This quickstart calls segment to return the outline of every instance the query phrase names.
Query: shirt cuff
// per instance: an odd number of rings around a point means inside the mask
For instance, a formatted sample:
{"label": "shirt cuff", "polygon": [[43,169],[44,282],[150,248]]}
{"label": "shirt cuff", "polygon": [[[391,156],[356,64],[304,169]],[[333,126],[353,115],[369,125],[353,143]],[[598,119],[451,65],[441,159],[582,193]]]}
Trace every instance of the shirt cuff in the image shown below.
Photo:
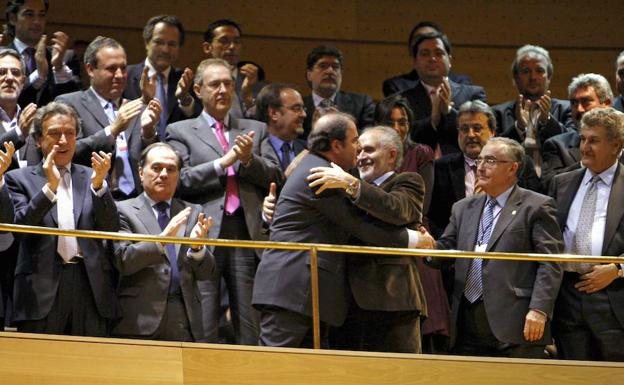
{"label": "shirt cuff", "polygon": [[55,193],[46,185],[48,184],[44,184],[42,191],[47,198],[53,203],[54,203],[57,201],[57,197]]}
{"label": "shirt cuff", "polygon": [[543,311],[539,309],[533,308],[529,309],[532,310],[541,314],[542,315],[547,319],[548,319],[548,315]]}
{"label": "shirt cuff", "polygon": [[4,176],[2,176],[4,175],[0,176],[0,192],[4,186]]}
{"label": "shirt cuff", "polygon": [[55,84],[62,84],[67,83],[73,80],[73,73],[69,67],[65,64],[64,64],[62,68],[58,71],[53,68],[55,67],[52,68],[55,82]]}
{"label": "shirt cuff", "polygon": [[214,168],[217,175],[217,176],[221,176],[225,175],[225,170],[223,169],[217,159],[213,163]]}
{"label": "shirt cuff", "polygon": [[410,229],[406,229],[408,233],[408,248],[416,248],[419,242],[420,238],[421,235],[419,231]]}
{"label": "shirt cuff", "polygon": [[190,247],[187,251],[187,257],[192,259],[196,261],[201,261],[204,259],[206,252],[207,249],[203,244],[200,249],[196,251],[193,251]]}
{"label": "shirt cuff", "polygon": [[186,106],[182,105],[178,100],[178,105],[180,109],[186,117],[191,117],[194,111],[194,106],[195,102],[194,98],[191,97],[191,101],[192,100],[190,104]]}
{"label": "shirt cuff", "polygon": [[91,191],[98,197],[102,198],[107,191],[108,189],[107,181],[105,179],[100,189],[96,191],[93,186],[92,184],[91,187]]}
{"label": "shirt cuff", "polygon": [[36,89],[40,89],[43,85],[45,83],[46,79],[42,78],[39,77],[39,71],[35,69],[29,76],[29,83]]}

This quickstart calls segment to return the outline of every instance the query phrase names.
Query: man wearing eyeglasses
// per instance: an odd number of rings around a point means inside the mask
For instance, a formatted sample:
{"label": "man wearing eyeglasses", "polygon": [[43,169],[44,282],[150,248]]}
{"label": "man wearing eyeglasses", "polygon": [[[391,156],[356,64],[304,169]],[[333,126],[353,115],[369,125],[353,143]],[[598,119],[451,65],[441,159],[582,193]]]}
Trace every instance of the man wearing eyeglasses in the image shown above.
{"label": "man wearing eyeglasses", "polygon": [[304,102],[308,112],[304,125],[304,133],[301,137],[305,140],[310,133],[313,123],[319,115],[331,109],[350,114],[355,118],[359,131],[373,124],[375,106],[370,96],[360,93],[341,91],[343,68],[343,54],[335,47],[322,45],[313,49],[307,56],[307,65],[306,80],[313,93],[304,97]]}
{"label": "man wearing eyeglasses", "polygon": [[[455,284],[452,298],[451,349],[454,353],[465,355],[534,358],[544,357],[544,345],[551,343],[550,322],[562,275],[561,268],[558,263],[530,261],[467,259],[455,259]],[[525,158],[524,149],[519,143],[507,138],[492,138],[483,148],[476,159],[477,169],[477,185],[484,193],[465,198],[454,205],[449,224],[437,242],[437,249],[451,249],[482,252],[500,252],[557,254],[563,252],[562,233],[557,225],[555,203],[553,199],[517,186],[518,172]],[[437,266],[450,262],[447,258],[430,261]]]}
{"label": "man wearing eyeglasses", "polygon": [[622,112],[624,112],[624,100],[623,102],[624,94],[624,51],[619,53],[619,54],[616,60],[616,72],[615,77],[616,83],[616,87],[619,94],[613,101],[613,108]]}

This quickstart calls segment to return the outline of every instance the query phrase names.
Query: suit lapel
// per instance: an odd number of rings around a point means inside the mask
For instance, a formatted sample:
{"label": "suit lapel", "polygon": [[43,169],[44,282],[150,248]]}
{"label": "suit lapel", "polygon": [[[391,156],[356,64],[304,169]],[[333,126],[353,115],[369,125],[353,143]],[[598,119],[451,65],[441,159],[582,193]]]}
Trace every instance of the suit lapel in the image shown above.
{"label": "suit lapel", "polygon": [[93,90],[90,89],[83,93],[82,97],[82,101],[83,105],[87,111],[93,115],[95,119],[101,126],[101,127],[105,127],[109,125],[109,120],[100,103],[98,97],[94,94]]}
{"label": "suit lapel", "polygon": [[73,204],[74,214],[75,228],[78,228],[78,224],[80,216],[81,215],[85,199],[85,196],[88,184],[87,183],[87,179],[88,177],[84,168],[79,168],[72,164],[72,170],[71,174],[72,178],[72,186]]}
{"label": "suit lapel", "polygon": [[161,232],[160,226],[149,201],[147,199],[144,194],[140,194],[138,199],[133,202],[133,206],[136,211],[137,218],[141,221],[147,230],[148,234],[160,234]]}
{"label": "suit lapel", "polygon": [[334,101],[339,111],[349,112],[354,110],[353,107],[353,101],[350,96],[346,94],[341,91],[337,92],[337,93]]}
{"label": "suit lapel", "polygon": [[[40,190],[47,182],[47,177],[46,177],[42,167],[41,161],[37,166],[32,168],[31,171],[34,180],[40,179],[35,185]],[[49,211],[55,225],[58,226],[58,216],[56,203]]]}
{"label": "suit lapel", "polygon": [[464,214],[466,218],[466,225],[462,224],[462,230],[467,230],[465,231],[467,246],[466,250],[474,250],[476,243],[477,239],[477,232],[478,230],[482,212],[485,205],[486,198],[485,194],[483,194],[472,201],[470,205]]}
{"label": "suit lapel", "polygon": [[280,160],[276,150],[271,143],[268,136],[261,142],[260,152],[261,150],[261,156],[267,159],[274,164],[281,166]]}
{"label": "suit lapel", "polygon": [[465,169],[463,155],[459,153],[453,161],[449,162],[451,179],[452,187],[455,193],[456,200],[460,200],[466,196],[465,187],[465,178],[466,174]]}
{"label": "suit lapel", "polygon": [[177,103],[177,99],[175,97],[175,91],[177,87],[177,83],[180,77],[177,76],[177,70],[172,66],[169,72],[168,80],[167,93],[167,113],[168,119],[171,114]]}
{"label": "suit lapel", "polygon": [[624,214],[624,206],[622,203],[622,196],[624,196],[624,175],[622,172],[622,165],[618,164],[609,197],[609,200],[607,208],[607,214],[604,239],[603,242],[602,255],[606,255],[606,251],[610,243],[614,236]]}
{"label": "suit lapel", "polygon": [[495,226],[488,242],[487,251],[491,251],[493,247],[506,229],[515,217],[517,210],[521,207],[522,202],[519,196],[520,194],[517,186],[516,185],[508,198],[504,208],[502,208]]}
{"label": "suit lapel", "polygon": [[583,169],[575,170],[573,175],[567,183],[563,184],[559,187],[560,191],[557,192],[556,197],[558,205],[558,221],[561,229],[564,229],[571,206],[575,196],[582,181],[586,168],[581,168]]}
{"label": "suit lapel", "polygon": [[212,148],[213,148],[216,153],[223,155],[223,151],[212,129],[208,124],[204,118],[200,115],[199,117],[195,119],[192,125],[192,130],[197,138]]}

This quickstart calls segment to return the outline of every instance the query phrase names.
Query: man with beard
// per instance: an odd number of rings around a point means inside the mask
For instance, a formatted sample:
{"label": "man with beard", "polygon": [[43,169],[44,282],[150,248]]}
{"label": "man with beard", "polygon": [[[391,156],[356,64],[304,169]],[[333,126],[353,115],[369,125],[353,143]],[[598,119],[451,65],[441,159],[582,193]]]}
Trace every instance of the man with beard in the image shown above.
{"label": "man with beard", "polygon": [[341,91],[343,64],[343,55],[337,48],[323,45],[315,48],[308,54],[306,79],[312,90],[311,95],[305,96],[304,101],[307,113],[306,119],[304,123],[304,132],[301,136],[304,140],[309,135],[315,116],[333,107],[339,111],[348,113],[356,118],[356,125],[360,130],[372,124],[374,119],[374,104],[371,98],[367,95],[353,92]]}

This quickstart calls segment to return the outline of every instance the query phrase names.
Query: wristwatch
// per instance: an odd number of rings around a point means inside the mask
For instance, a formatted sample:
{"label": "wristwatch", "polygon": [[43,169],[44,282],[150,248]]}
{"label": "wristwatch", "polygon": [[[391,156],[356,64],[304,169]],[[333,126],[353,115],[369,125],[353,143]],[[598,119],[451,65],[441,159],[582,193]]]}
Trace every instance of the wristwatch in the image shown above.
{"label": "wristwatch", "polygon": [[355,194],[357,193],[359,184],[359,180],[356,179],[346,187],[345,191],[351,198],[355,198]]}
{"label": "wristwatch", "polygon": [[617,272],[618,278],[624,278],[624,270],[622,268],[622,264],[616,263],[615,262],[616,269],[617,267]]}

